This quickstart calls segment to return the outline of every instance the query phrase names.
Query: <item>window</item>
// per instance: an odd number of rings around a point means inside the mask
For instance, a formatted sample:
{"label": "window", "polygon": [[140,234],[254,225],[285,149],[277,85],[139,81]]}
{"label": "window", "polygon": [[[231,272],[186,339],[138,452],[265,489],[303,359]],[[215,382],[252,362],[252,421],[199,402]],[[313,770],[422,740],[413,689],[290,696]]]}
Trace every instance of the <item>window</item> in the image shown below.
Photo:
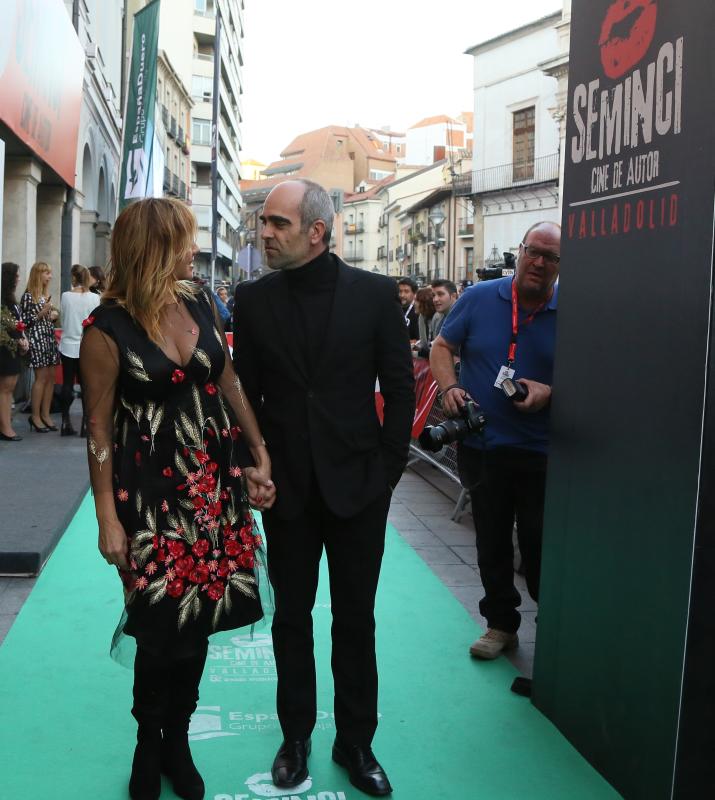
{"label": "window", "polygon": [[371,169],[369,175],[369,179],[373,181],[379,181],[383,179],[392,175],[393,173],[387,171],[375,169]]}
{"label": "window", "polygon": [[212,99],[213,87],[213,78],[208,76],[194,75],[192,77],[192,98],[201,101],[209,101]]}
{"label": "window", "polygon": [[207,146],[211,144],[211,120],[195,118],[192,123],[192,143],[198,145],[205,145]]}
{"label": "window", "polygon": [[535,131],[535,107],[532,106],[513,113],[513,181],[520,181],[532,179],[534,175]]}
{"label": "window", "polygon": [[207,9],[207,0],[194,0],[194,10],[199,13],[205,14]]}

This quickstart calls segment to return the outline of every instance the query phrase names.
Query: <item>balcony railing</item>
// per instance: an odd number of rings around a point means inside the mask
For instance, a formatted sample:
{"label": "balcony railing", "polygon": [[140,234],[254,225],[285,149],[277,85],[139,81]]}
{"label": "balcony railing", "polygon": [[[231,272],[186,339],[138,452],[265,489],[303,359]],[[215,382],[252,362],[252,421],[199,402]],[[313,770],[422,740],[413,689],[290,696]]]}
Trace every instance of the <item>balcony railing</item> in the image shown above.
{"label": "balcony railing", "polygon": [[169,128],[168,126],[167,132],[170,137],[175,138],[177,134],[177,121],[175,116],[171,116],[170,121]]}
{"label": "balcony railing", "polygon": [[557,181],[559,177],[559,154],[555,153],[550,155],[536,158],[531,161],[511,163],[473,172],[472,179],[472,194],[478,194],[506,190],[513,188],[519,188],[524,186]]}
{"label": "balcony railing", "polygon": [[187,187],[186,182],[180,179],[179,182],[179,193],[178,191],[179,197],[183,200],[187,200]]}
{"label": "balcony railing", "polygon": [[169,168],[165,166],[164,169],[163,187],[164,191],[170,191],[171,187],[171,174]]}
{"label": "balcony railing", "polygon": [[472,235],[474,231],[474,224],[473,219],[469,218],[462,218],[459,220],[458,231],[458,235]]}
{"label": "balcony railing", "polygon": [[162,105],[161,109],[162,115],[162,122],[166,130],[169,126],[169,112],[166,106]]}
{"label": "balcony railing", "polygon": [[349,263],[359,262],[364,260],[364,255],[362,249],[358,249],[355,253],[348,252],[345,256],[345,260]]}
{"label": "balcony railing", "polygon": [[178,175],[172,174],[171,179],[172,177],[172,191],[175,195],[179,196],[179,179]]}
{"label": "balcony railing", "polygon": [[386,256],[386,250],[385,246],[380,246],[378,247],[377,256],[378,260],[383,260]]}
{"label": "balcony railing", "polygon": [[182,126],[178,126],[177,136],[176,138],[177,144],[181,147],[183,147],[185,143],[185,134],[184,130]]}
{"label": "balcony railing", "polygon": [[354,235],[364,233],[364,223],[361,222],[357,223],[344,223],[344,233],[347,235]]}

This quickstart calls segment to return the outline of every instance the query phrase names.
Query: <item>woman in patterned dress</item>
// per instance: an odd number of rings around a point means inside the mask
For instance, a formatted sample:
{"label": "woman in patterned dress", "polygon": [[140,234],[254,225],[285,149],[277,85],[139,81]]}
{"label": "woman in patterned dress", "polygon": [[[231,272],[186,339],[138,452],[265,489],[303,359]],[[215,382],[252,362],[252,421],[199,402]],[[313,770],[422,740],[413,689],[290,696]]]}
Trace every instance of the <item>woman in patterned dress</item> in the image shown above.
{"label": "woman in patterned dress", "polygon": [[[225,337],[209,296],[191,282],[197,223],[188,207],[176,199],[148,199],[131,203],[117,218],[112,237],[110,278],[100,306],[87,318],[80,353],[80,367],[88,424],[89,468],[99,526],[99,549],[108,563],[118,566],[125,588],[125,611],[118,632],[136,639],[133,714],[139,724],[129,790],[135,800],[160,797],[160,771],[169,776],[178,795],[192,800],[204,797],[204,783],[193,762],[187,736],[190,717],[196,707],[210,633],[255,623],[263,614],[256,581],[256,561],[260,540],[249,507],[269,508],[276,492],[270,478],[270,462],[256,420],[234,373]],[[243,468],[240,447],[248,448],[255,466]]]}
{"label": "woman in patterned dress", "polygon": [[32,412],[29,419],[30,429],[42,433],[59,430],[52,421],[50,410],[55,380],[55,367],[59,361],[58,345],[55,338],[54,323],[58,316],[58,312],[51,302],[49,287],[52,276],[51,267],[45,262],[36,262],[31,269],[26,289],[21,299],[21,312],[30,346],[30,364],[34,371],[34,380],[31,392],[31,402]]}
{"label": "woman in patterned dress", "polygon": [[0,441],[21,441],[22,437],[16,434],[13,428],[11,411],[13,394],[21,368],[20,357],[27,352],[29,345],[24,333],[25,326],[21,319],[19,307],[16,302],[16,291],[19,280],[19,266],[12,262],[4,262],[2,268],[0,307]]}

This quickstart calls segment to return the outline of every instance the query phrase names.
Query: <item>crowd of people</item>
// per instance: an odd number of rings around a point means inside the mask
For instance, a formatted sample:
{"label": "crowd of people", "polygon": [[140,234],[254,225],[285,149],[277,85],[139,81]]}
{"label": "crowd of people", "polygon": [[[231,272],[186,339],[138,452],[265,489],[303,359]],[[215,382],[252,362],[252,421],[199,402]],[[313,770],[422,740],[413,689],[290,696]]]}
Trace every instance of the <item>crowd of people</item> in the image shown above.
{"label": "crowd of people", "polygon": [[[53,303],[49,287],[52,277],[52,268],[47,262],[37,262],[31,266],[25,290],[18,299],[20,268],[15,262],[4,262],[2,266],[2,288],[0,302],[2,317],[0,325],[0,441],[21,441],[23,437],[16,432],[13,422],[12,413],[19,376],[31,369],[32,382],[29,394],[29,430],[40,434],[60,431],[52,419],[52,407],[55,400],[56,368],[61,362],[63,369],[63,381],[60,399],[62,418],[61,435],[75,435],[68,415],[75,396],[75,386],[79,384],[78,361],[83,322],[98,304],[106,280],[104,270],[98,266],[88,268],[75,263],[71,270],[71,289],[62,294],[59,305]],[[58,343],[56,331],[61,326],[61,336]],[[81,431],[84,436],[84,415]]]}

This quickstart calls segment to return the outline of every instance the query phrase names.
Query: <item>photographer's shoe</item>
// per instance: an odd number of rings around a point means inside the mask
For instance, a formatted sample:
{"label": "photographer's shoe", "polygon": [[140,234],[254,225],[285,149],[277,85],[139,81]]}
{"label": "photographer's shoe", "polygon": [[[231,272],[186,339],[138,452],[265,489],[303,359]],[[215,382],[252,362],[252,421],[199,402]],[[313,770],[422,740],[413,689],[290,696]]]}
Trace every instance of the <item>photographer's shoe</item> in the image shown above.
{"label": "photographer's shoe", "polygon": [[518,635],[509,633],[496,629],[488,628],[486,633],[484,634],[470,646],[469,651],[472,657],[488,660],[496,659],[502,652],[515,649],[519,644]]}

